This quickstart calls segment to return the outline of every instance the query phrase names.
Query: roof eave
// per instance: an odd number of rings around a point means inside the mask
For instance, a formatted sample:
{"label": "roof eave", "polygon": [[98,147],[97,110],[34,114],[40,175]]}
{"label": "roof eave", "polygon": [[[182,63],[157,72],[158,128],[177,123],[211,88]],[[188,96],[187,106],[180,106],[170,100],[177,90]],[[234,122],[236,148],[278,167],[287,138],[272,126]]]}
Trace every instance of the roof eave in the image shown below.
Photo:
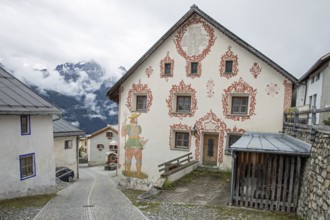
{"label": "roof eave", "polygon": [[326,63],[330,61],[330,53],[328,53],[326,54],[317,60],[309,70],[299,79],[299,83],[302,83],[300,82],[307,80],[305,79],[309,77],[309,76],[320,68]]}
{"label": "roof eave", "polygon": [[118,103],[119,99],[119,89],[121,84],[141,65],[169,36],[175,32],[175,30],[179,28],[192,14],[196,13],[204,19],[210,23],[227,36],[234,41],[246,49],[265,62],[277,71],[288,79],[295,84],[299,81],[293,76],[273,61],[268,58],[260,52],[247,43],[220,24],[201,10],[194,4],[187,13],[177,22],[157,41],[138,61],[107,91],[107,96],[112,100]]}

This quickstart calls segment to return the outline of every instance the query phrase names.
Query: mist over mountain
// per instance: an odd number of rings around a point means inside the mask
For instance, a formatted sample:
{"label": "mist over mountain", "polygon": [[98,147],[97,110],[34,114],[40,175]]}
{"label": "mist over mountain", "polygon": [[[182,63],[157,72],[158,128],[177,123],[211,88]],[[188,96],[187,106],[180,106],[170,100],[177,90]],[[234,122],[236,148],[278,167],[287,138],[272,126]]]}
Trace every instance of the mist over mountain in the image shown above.
{"label": "mist over mountain", "polygon": [[[55,69],[55,71],[48,71],[47,69],[37,70],[41,75],[41,80],[37,81],[39,85],[33,82],[28,79],[24,79],[34,90],[63,111],[63,118],[87,133],[88,134],[92,133],[104,127],[108,124],[117,124],[117,115],[118,109],[117,104],[113,102],[106,97],[106,92],[116,81],[116,77],[107,77],[103,68],[93,60],[88,62],[70,63],[59,64]],[[45,83],[54,79],[60,81],[55,83]],[[123,67],[119,67],[122,72],[126,71]]]}

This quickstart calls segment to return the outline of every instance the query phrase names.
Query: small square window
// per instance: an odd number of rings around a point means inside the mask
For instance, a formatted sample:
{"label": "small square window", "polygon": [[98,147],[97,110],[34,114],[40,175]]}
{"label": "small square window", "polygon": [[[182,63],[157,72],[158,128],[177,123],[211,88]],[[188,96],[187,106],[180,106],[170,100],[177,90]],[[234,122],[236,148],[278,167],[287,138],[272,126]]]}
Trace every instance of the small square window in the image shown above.
{"label": "small square window", "polygon": [[64,149],[72,149],[73,145],[73,144],[72,140],[65,140],[64,147]]}
{"label": "small square window", "polygon": [[248,97],[234,97],[236,96],[232,97],[232,105],[231,114],[247,114],[248,104]]}
{"label": "small square window", "polygon": [[179,112],[189,113],[190,112],[191,104],[191,97],[189,96],[177,96],[176,111]]}
{"label": "small square window", "polygon": [[233,61],[231,60],[227,60],[225,63],[225,73],[232,73],[233,71],[232,72],[233,68]]}
{"label": "small square window", "polygon": [[196,62],[192,62],[191,65],[191,74],[197,74],[198,72],[198,63]]}
{"label": "small square window", "polygon": [[21,115],[21,135],[30,135],[31,133],[30,117],[30,115]]}
{"label": "small square window", "polygon": [[31,154],[21,155],[19,156],[20,166],[20,179],[23,180],[31,177],[36,176],[35,163],[35,154],[33,153]]}
{"label": "small square window", "polygon": [[164,71],[164,75],[171,75],[172,74],[171,71],[171,63],[167,63],[163,64],[165,65]]}
{"label": "small square window", "polygon": [[99,151],[102,151],[104,149],[104,145],[102,144],[97,144],[97,146],[96,146]]}
{"label": "small square window", "polygon": [[147,107],[147,96],[143,95],[139,95],[137,96],[136,97],[136,111],[146,111]]}
{"label": "small square window", "polygon": [[108,139],[112,139],[113,135],[113,133],[111,132],[106,132],[106,136]]}
{"label": "small square window", "polygon": [[189,149],[189,132],[176,132],[175,135],[175,148],[182,149]]}

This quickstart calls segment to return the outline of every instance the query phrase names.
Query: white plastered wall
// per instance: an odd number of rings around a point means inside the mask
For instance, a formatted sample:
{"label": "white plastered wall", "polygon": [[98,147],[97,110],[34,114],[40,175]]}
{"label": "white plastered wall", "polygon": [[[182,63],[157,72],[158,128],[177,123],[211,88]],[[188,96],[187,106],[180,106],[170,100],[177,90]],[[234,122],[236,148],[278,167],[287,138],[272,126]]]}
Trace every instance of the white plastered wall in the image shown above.
{"label": "white plastered wall", "polygon": [[[0,132],[3,138],[0,146],[1,150],[0,159],[1,168],[0,191],[0,198],[5,199],[23,196],[50,193],[54,193],[55,181],[55,163],[53,145],[53,133],[52,116],[37,116],[31,115],[31,135],[21,135],[20,124],[20,115],[0,115]],[[19,155],[34,153],[35,155],[36,176],[23,180],[20,179],[20,166]]]}
{"label": "white plastered wall", "polygon": [[[186,72],[185,68],[186,62],[184,58],[178,54],[174,42],[174,35],[171,36],[152,54],[148,58],[123,84],[123,91],[120,95],[120,101],[119,106],[120,110],[119,121],[120,128],[126,118],[129,124],[128,116],[132,115],[126,104],[128,93],[134,83],[147,84],[152,93],[153,98],[151,107],[149,112],[141,114],[138,119],[138,123],[142,128],[142,132],[141,136],[149,140],[145,146],[143,151],[142,166],[142,171],[147,174],[150,181],[154,182],[159,178],[158,165],[165,162],[190,152],[196,155],[195,137],[192,137],[190,151],[171,150],[169,145],[170,127],[171,125],[180,123],[185,125],[192,126],[201,118],[211,111],[226,124],[227,128],[233,129],[234,127],[241,128],[247,131],[278,132],[282,130],[282,122],[284,103],[284,80],[290,81],[283,76],[267,64],[243,48],[215,29],[216,39],[215,43],[211,48],[210,52],[202,62],[202,74],[200,78],[192,79],[186,76]],[[222,97],[224,89],[227,89],[234,81],[238,81],[241,78],[251,86],[257,89],[255,115],[252,115],[250,119],[243,122],[226,119],[223,114]],[[173,85],[179,85],[182,79],[186,85],[191,84],[191,87],[196,90],[196,96],[198,105],[198,109],[193,117],[178,118],[169,116],[166,100]],[[229,45],[231,49],[238,57],[238,66],[239,72],[235,77],[228,79],[224,77],[220,77],[219,68],[221,56],[227,51]],[[174,61],[174,76],[167,81],[160,77],[160,61],[168,54]],[[217,166],[221,169],[231,169],[231,156],[225,155],[223,150],[223,162]],[[262,68],[261,74],[255,79],[249,70],[256,61]],[[125,138],[120,137],[120,162],[124,170],[125,154],[124,146]],[[213,80],[215,84],[214,89],[214,96],[210,98],[207,95],[206,85],[209,80]],[[273,96],[267,95],[266,89],[269,84],[276,84],[279,89],[278,93]],[[150,65],[153,70],[152,75],[148,78],[145,71]],[[223,149],[225,148],[227,137],[224,137]],[[132,169],[134,170],[135,159],[132,159]],[[202,146],[198,153],[202,159]]]}

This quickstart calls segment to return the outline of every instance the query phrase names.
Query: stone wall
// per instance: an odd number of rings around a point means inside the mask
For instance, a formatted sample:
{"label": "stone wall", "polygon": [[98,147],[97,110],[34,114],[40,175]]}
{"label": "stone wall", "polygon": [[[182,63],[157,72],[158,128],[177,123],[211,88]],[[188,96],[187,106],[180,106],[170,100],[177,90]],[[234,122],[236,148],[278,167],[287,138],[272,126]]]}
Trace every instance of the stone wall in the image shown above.
{"label": "stone wall", "polygon": [[312,141],[311,130],[299,130],[293,133],[293,129],[285,128],[285,133],[312,144],[311,155],[307,160],[304,167],[303,178],[301,181],[301,186],[297,214],[307,219],[324,220],[330,220],[330,134],[329,130],[322,130],[316,129],[314,141]]}

